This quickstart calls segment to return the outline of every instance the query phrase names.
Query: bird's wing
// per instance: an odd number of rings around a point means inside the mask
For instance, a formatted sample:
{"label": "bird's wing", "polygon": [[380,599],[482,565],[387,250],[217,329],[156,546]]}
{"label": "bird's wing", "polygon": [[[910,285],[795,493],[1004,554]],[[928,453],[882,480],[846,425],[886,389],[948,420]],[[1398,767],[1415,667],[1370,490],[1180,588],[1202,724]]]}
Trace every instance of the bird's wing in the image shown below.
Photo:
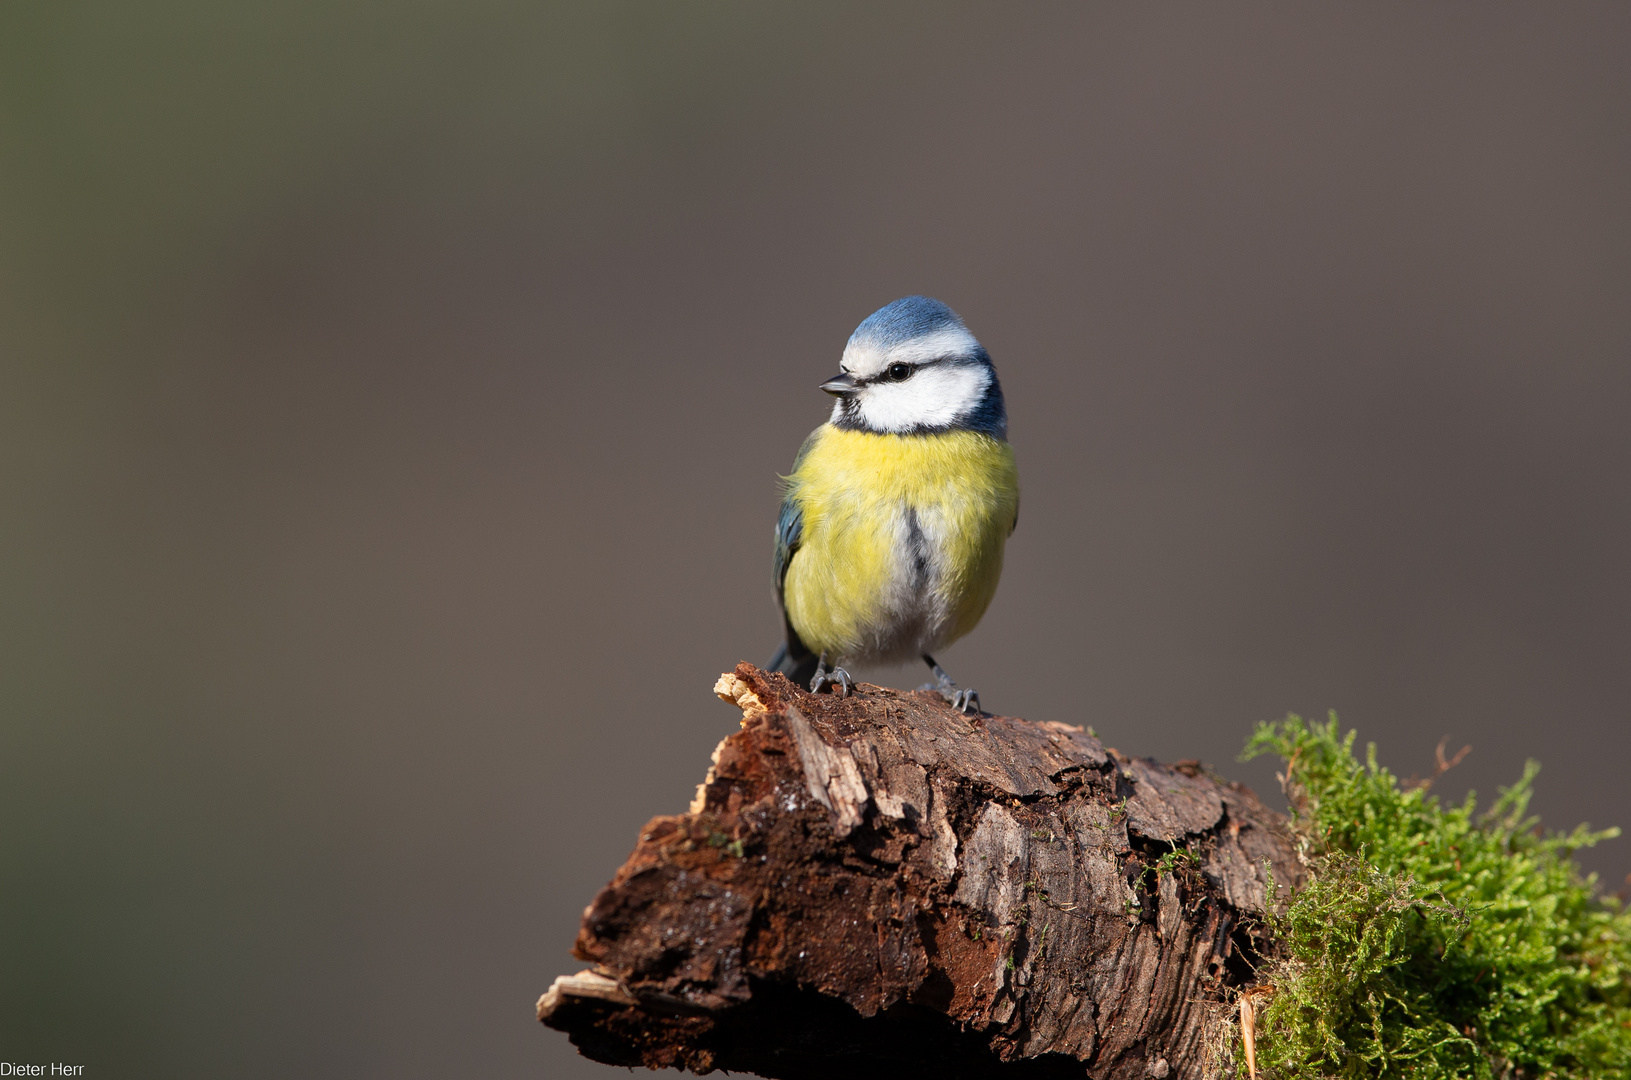
{"label": "bird's wing", "polygon": [[[803,520],[802,511],[789,490],[780,505],[775,533],[774,576],[778,604],[785,610],[784,593],[784,582],[792,558],[799,548],[802,536]],[[782,479],[790,484],[792,476],[796,474],[821,432],[819,428],[807,437],[795,458],[790,474]]]}
{"label": "bird's wing", "polygon": [[802,511],[790,496],[784,499],[780,508],[775,532],[774,575],[778,603],[784,605],[784,582],[792,558],[799,548],[802,536],[803,518]]}
{"label": "bird's wing", "polygon": [[790,496],[782,502],[777,522],[775,552],[775,581],[777,601],[783,615],[784,641],[766,668],[789,675],[796,685],[807,685],[816,672],[819,659],[804,643],[793,626],[785,602],[784,583],[791,560],[799,548],[802,535],[803,517],[801,509]]}

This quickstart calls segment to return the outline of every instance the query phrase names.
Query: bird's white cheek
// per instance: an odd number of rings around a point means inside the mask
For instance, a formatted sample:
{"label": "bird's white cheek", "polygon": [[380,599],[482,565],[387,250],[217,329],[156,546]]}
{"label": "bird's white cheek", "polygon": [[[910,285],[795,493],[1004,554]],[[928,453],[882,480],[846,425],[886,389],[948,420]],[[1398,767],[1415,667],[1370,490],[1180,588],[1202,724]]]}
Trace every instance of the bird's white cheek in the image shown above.
{"label": "bird's white cheek", "polygon": [[958,366],[923,369],[905,382],[874,384],[863,389],[858,398],[861,413],[868,426],[881,431],[900,432],[923,426],[932,427],[949,425],[976,407],[990,378],[981,369]]}
{"label": "bird's white cheek", "polygon": [[904,383],[875,385],[862,391],[859,401],[862,415],[869,426],[877,430],[893,432],[905,431],[921,425],[933,425],[940,422],[937,418],[944,410],[943,403],[937,402],[923,394],[920,387]]}

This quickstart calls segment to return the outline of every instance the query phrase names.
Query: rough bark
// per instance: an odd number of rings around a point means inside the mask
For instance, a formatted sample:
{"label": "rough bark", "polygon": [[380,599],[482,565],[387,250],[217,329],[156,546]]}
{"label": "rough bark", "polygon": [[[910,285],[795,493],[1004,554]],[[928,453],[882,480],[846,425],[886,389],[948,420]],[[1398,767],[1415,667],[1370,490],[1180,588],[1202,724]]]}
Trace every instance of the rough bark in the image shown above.
{"label": "rough bark", "polygon": [[1251,982],[1254,957],[1264,954],[1266,884],[1295,885],[1303,874],[1282,819],[1245,788],[1214,777],[1199,765],[1125,758],[1072,725],[953,713],[936,694],[863,686],[849,699],[809,693],[745,663],[719,681],[715,692],[743,709],[741,730],[722,741],[688,814],[653,819],[632,855],[586,911],[574,952],[594,968],[559,980],[539,1002],[540,1020],[568,1033],[585,1055],[610,1064],[751,1072],[767,1077],[1062,1076],[1103,1078],[1213,1077],[1233,1073],[1227,1056],[1215,1052],[1232,991]]}

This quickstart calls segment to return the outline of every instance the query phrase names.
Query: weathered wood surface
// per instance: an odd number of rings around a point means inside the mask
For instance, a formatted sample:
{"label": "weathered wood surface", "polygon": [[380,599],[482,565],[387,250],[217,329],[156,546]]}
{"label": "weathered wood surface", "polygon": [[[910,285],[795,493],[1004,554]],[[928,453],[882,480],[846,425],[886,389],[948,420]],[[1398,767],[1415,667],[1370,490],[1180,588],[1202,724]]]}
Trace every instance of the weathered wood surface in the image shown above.
{"label": "weathered wood surface", "polygon": [[768,1077],[1063,1076],[1104,1079],[1232,1075],[1230,1061],[1212,1051],[1233,990],[1251,982],[1253,957],[1262,953],[1266,880],[1294,886],[1303,874],[1282,819],[1243,787],[1214,778],[1198,765],[1125,758],[1068,724],[955,714],[934,694],[863,686],[852,698],[810,694],[745,663],[715,688],[744,711],[740,730],[722,741],[688,814],[653,819],[630,858],[587,909],[574,952],[594,968],[558,981],[539,1003],[540,1020],[566,1032],[589,1057],[612,1064],[751,1072]]}

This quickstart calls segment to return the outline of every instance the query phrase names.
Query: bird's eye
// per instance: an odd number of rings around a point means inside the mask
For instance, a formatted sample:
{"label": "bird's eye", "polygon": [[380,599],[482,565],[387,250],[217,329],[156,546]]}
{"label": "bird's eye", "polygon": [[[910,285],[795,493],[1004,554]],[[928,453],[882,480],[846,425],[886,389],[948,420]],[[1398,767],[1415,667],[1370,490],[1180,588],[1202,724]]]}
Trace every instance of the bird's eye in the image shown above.
{"label": "bird's eye", "polygon": [[886,370],[887,377],[892,381],[902,381],[909,377],[912,373],[912,369],[911,365],[904,363],[893,363]]}

